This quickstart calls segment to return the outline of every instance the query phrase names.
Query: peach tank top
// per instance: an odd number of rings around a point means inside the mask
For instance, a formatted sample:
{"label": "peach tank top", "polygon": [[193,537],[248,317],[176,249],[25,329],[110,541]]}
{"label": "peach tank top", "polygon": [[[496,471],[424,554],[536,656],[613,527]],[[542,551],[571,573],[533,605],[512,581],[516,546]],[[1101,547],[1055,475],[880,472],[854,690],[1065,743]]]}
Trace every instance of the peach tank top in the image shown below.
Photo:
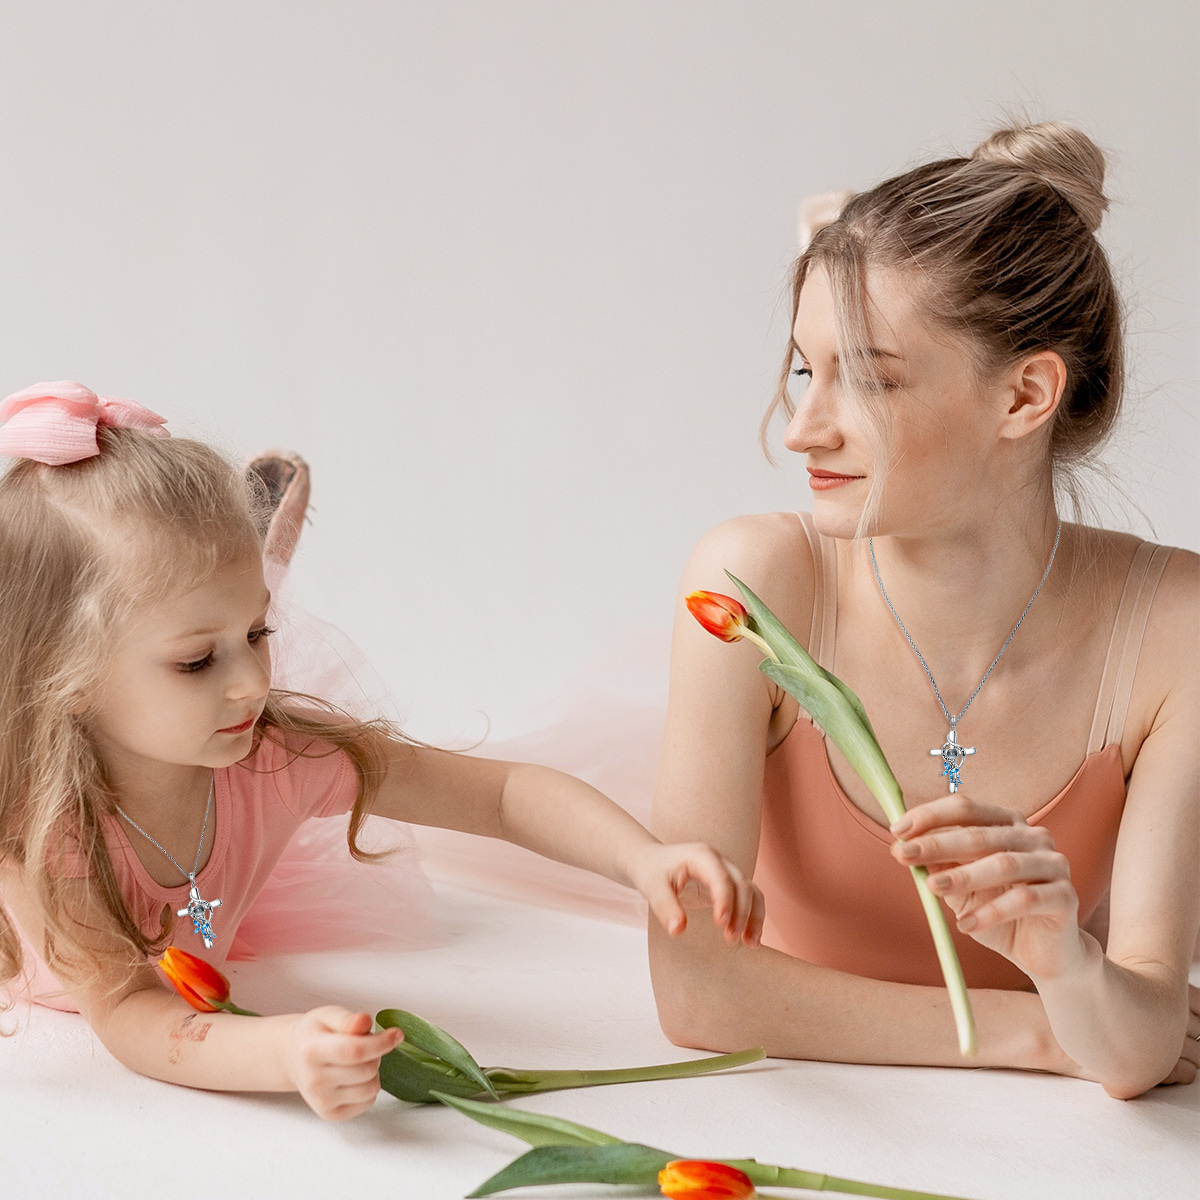
{"label": "peach tank top", "polygon": [[[766,760],[760,846],[755,877],[766,898],[765,944],[807,961],[868,978],[939,987],[942,979],[928,928],[909,871],[891,857],[892,834],[857,808],[835,780],[822,734],[802,712],[789,734]],[[1171,548],[1143,542],[1134,554],[1114,622],[1085,759],[1067,786],[1027,819],[1048,829],[1068,859],[1079,898],[1081,924],[1089,919],[1107,892],[1126,793],[1120,743],[1148,613]],[[817,535],[808,514],[798,514],[810,541],[814,564],[814,605],[808,650],[823,667],[832,663],[836,624],[837,571],[833,540]],[[1028,990],[1031,981],[1008,960],[955,930],[950,927],[969,987]]]}

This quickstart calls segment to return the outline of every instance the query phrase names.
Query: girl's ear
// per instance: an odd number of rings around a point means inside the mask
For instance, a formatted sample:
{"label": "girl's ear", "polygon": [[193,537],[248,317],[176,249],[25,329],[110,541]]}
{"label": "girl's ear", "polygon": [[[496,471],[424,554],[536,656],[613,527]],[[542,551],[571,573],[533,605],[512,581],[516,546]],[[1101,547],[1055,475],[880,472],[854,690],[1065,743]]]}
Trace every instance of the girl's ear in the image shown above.
{"label": "girl's ear", "polygon": [[1054,414],[1061,400],[1067,381],[1067,370],[1064,359],[1056,352],[1045,349],[1017,363],[1002,381],[1002,397],[1006,406],[1000,432],[1002,437],[1016,439],[1026,436],[1044,425]]}

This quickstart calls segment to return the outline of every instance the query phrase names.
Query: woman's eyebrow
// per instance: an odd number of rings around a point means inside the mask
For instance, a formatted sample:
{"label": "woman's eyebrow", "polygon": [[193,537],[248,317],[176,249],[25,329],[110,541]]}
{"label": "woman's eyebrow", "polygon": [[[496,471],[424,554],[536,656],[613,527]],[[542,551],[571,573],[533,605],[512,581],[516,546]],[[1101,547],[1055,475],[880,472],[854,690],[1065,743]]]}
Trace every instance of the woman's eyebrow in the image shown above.
{"label": "woman's eyebrow", "polygon": [[[894,351],[876,347],[867,347],[860,353],[873,358],[889,358],[904,362],[903,356]],[[795,351],[802,359],[807,357],[798,342],[793,337],[792,344]],[[833,361],[838,363],[839,357],[835,352],[833,356]]]}

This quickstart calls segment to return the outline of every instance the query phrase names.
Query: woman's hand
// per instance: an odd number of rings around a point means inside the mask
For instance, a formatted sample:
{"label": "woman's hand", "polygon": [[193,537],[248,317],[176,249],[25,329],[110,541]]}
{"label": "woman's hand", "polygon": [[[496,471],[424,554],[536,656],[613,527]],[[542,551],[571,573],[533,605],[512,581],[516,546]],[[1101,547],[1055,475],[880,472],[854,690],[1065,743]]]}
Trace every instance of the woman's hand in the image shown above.
{"label": "woman's hand", "polygon": [[1162,1080],[1162,1084],[1190,1084],[1196,1077],[1200,1068],[1200,988],[1188,984],[1188,1015],[1185,1035],[1178,1062],[1168,1076]]}
{"label": "woman's hand", "polygon": [[317,1115],[329,1121],[341,1121],[357,1115],[371,1106],[379,1089],[379,1063],[383,1055],[393,1049],[404,1036],[398,1028],[371,1034],[373,1022],[369,1014],[352,1012],[337,1006],[323,1006],[298,1015],[286,1029],[284,1047],[286,1069],[294,1086]]}
{"label": "woman's hand", "polygon": [[714,923],[724,931],[725,939],[731,943],[759,944],[764,914],[763,897],[757,886],[736,866],[702,843],[668,844],[650,842],[639,845],[627,868],[633,886],[645,897],[654,915],[671,936],[682,934],[688,923],[681,894],[690,882],[700,886],[704,906],[711,904]]}
{"label": "woman's hand", "polygon": [[984,945],[1004,955],[1033,979],[1057,979],[1082,964],[1081,933],[1078,922],[1078,897],[1071,882],[1068,860],[1055,849],[1052,836],[1044,827],[1028,825],[1020,813],[997,806],[977,803],[961,792],[913,807],[891,830],[899,836],[891,851],[906,866],[924,865],[929,871],[929,887],[945,901],[958,919],[958,928]]}

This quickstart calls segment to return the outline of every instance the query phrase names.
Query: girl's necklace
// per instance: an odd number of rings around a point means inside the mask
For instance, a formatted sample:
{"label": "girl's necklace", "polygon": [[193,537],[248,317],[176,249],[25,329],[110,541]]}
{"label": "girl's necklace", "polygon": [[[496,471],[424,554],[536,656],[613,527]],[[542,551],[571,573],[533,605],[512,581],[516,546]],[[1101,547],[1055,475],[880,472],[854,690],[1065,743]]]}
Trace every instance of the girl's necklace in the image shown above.
{"label": "girl's necklace", "polygon": [[210,782],[202,833],[191,873],[186,871],[162,845],[135,822],[114,802],[115,809],[127,822],[160,850],[185,877],[189,885],[189,901],[186,907],[176,911],[179,917],[188,916],[192,920],[194,932],[202,938],[205,948],[211,949],[215,943],[211,923],[212,910],[221,906],[222,901],[218,899],[208,901],[202,900],[195,878],[203,847],[215,786],[215,771]]}
{"label": "girl's necklace", "polygon": [[972,694],[956,716],[951,716],[945,704],[929,667],[888,597],[881,579],[873,546],[873,538],[868,541],[870,556],[879,589],[888,607],[925,671],[950,727],[946,741],[941,748],[930,749],[929,755],[942,758],[943,765],[942,776],[948,777],[950,793],[956,793],[961,783],[960,770],[964,757],[976,754],[976,748],[963,746],[958,743],[956,733],[957,725],[999,662],[1043,587],[1052,567],[1059,543],[1062,522],[1060,517],[1050,558],[1039,584],[1002,647]]}

